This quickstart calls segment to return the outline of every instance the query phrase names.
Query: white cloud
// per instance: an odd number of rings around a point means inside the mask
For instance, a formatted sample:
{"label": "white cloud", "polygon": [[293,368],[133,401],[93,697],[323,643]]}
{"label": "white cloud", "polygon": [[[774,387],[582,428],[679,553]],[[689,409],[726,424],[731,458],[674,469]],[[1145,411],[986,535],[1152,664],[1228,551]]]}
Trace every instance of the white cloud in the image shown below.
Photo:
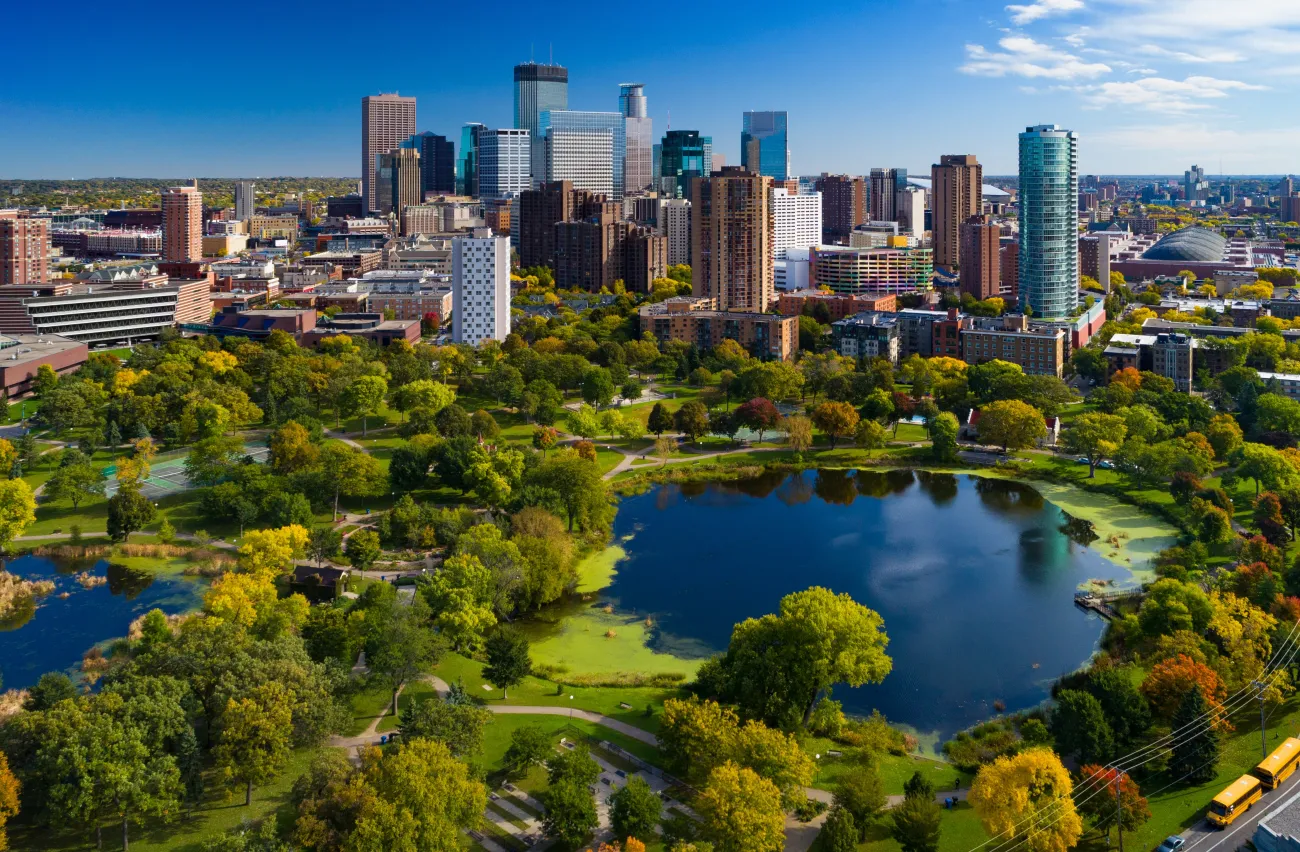
{"label": "white cloud", "polygon": [[979,44],[966,44],[967,62],[958,69],[964,74],[992,77],[1019,76],[1038,79],[1069,80],[1094,78],[1112,71],[1111,67],[1103,63],[1090,63],[1075,55],[1038,42],[1028,36],[1008,35],[997,42],[1002,51],[992,51]]}
{"label": "white cloud", "polygon": [[1246,57],[1240,53],[1232,50],[1213,48],[1208,48],[1195,53],[1183,51],[1172,50],[1153,44],[1146,44],[1138,47],[1135,52],[1143,55],[1167,58],[1186,63],[1210,63],[1221,64],[1243,62]]}
{"label": "white cloud", "polygon": [[1209,108],[1207,101],[1225,98],[1233,91],[1260,91],[1268,87],[1232,80],[1224,80],[1211,77],[1191,76],[1181,81],[1153,76],[1126,82],[1110,81],[1092,85],[1076,87],[1091,107],[1100,108],[1122,105],[1168,114],[1185,114]]}
{"label": "white cloud", "polygon": [[1277,173],[1280,163],[1291,162],[1294,156],[1295,140],[1300,134],[1300,127],[1265,128],[1253,126],[1240,130],[1218,123],[1170,123],[1165,121],[1152,125],[1131,125],[1114,127],[1085,135],[1086,150],[1095,152],[1099,162],[1090,163],[1086,168],[1090,171],[1136,174],[1168,172],[1170,162],[1191,162],[1222,159],[1224,171],[1236,174]]}
{"label": "white cloud", "polygon": [[[1222,44],[1227,36],[1238,34],[1257,34],[1300,27],[1300,4],[1292,0],[1246,0],[1242,3],[1218,0],[1107,0],[1116,5],[1115,14],[1103,14],[1101,21],[1113,35],[1133,39],[1175,39],[1183,46],[1198,39]],[[1291,52],[1299,49],[1291,45]]]}
{"label": "white cloud", "polygon": [[1011,13],[1012,21],[1018,25],[1023,25],[1046,17],[1069,13],[1084,8],[1084,0],[1036,0],[1028,5],[1007,5],[1006,10]]}

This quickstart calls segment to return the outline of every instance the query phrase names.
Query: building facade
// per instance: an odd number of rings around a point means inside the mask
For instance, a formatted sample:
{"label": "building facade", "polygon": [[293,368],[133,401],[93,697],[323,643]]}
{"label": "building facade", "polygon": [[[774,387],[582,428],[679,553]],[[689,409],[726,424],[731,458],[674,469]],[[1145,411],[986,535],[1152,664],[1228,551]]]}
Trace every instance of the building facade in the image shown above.
{"label": "building facade", "polygon": [[423,198],[420,152],[413,148],[401,148],[378,155],[377,186],[375,208],[378,213],[385,215],[392,213],[399,216],[406,207],[420,205]]}
{"label": "building facade", "polygon": [[865,296],[844,295],[812,289],[805,289],[780,294],[778,301],[778,311],[783,315],[797,315],[810,311],[820,311],[819,305],[825,306],[826,314],[833,320],[838,320],[864,312],[878,312],[893,313],[897,311],[897,299],[895,295]]}
{"label": "building facade", "polygon": [[235,219],[241,221],[246,221],[254,215],[255,209],[255,183],[251,181],[236,181],[234,187],[234,197]]}
{"label": "building facade", "polygon": [[957,269],[961,261],[961,227],[973,217],[982,214],[983,168],[974,155],[942,155],[938,164],[931,165],[931,199],[933,244],[936,268],[951,271]]}
{"label": "building facade", "polygon": [[834,292],[847,295],[898,294],[929,291],[932,286],[933,270],[932,249],[828,247],[815,248],[811,253],[810,285],[814,288],[828,288]]}
{"label": "building facade", "polygon": [[658,224],[658,230],[666,237],[667,243],[668,262],[670,265],[691,264],[692,250],[691,201],[686,199],[669,198],[660,200]]}
{"label": "building facade", "polygon": [[822,200],[820,192],[807,195],[792,194],[786,188],[774,188],[771,199],[774,223],[773,242],[774,260],[784,260],[788,249],[809,249],[820,244],[822,232]]}
{"label": "building facade", "polygon": [[896,168],[872,168],[870,174],[869,207],[871,221],[898,221],[898,196],[908,187],[907,170]]}
{"label": "building facade", "polygon": [[451,195],[456,193],[456,159],[454,142],[446,137],[426,131],[411,138],[412,145],[419,153],[421,191],[427,193]]}
{"label": "building facade", "polygon": [[625,153],[623,165],[623,190],[626,195],[644,191],[652,185],[654,178],[653,169],[653,121],[648,115],[647,99],[644,94],[644,85],[639,83],[620,83],[619,112],[625,117]]}
{"label": "building facade", "polygon": [[1068,317],[1078,304],[1078,197],[1077,134],[1054,125],[1029,126],[1019,137],[1019,307],[1031,309],[1034,317],[1056,319]]}
{"label": "building facade", "polygon": [[570,181],[575,188],[603,194],[615,199],[621,199],[623,192],[622,162],[625,155],[625,120],[619,114],[569,111],[544,112],[541,118],[544,154],[544,172],[534,176],[534,185],[547,181]]}
{"label": "building facade", "polygon": [[377,194],[375,182],[378,155],[390,152],[416,133],[416,99],[412,97],[402,97],[396,94],[381,94],[362,97],[362,195],[367,213],[376,209]]}
{"label": "building facade", "polygon": [[668,197],[692,198],[691,181],[695,179],[709,176],[712,171],[712,137],[702,136],[696,130],[669,130],[664,136],[659,147],[660,170],[658,190]]}
{"label": "building facade", "polygon": [[694,296],[712,298],[719,310],[764,312],[774,300],[773,240],[774,226],[770,189],[771,179],[737,167],[724,167],[721,171],[692,182],[692,263]]}
{"label": "building facade", "polygon": [[530,63],[514,66],[514,130],[528,130],[532,145],[529,175],[540,179],[544,172],[544,151],[541,146],[542,138],[540,125],[542,112],[568,109],[568,70],[561,65]]}
{"label": "building facade", "polygon": [[478,137],[477,171],[478,197],[484,200],[497,200],[514,198],[531,187],[531,153],[530,132],[526,129],[481,130]]}
{"label": "building facade", "polygon": [[506,237],[495,236],[486,229],[480,229],[471,236],[455,237],[453,251],[453,338],[455,342],[476,345],[487,339],[503,341],[510,331],[510,240]]}
{"label": "building facade", "polygon": [[1189,394],[1192,389],[1195,341],[1191,336],[1177,333],[1162,333],[1156,335],[1151,347],[1152,371],[1173,381],[1176,390]]}
{"label": "building facade", "polygon": [[824,174],[813,184],[822,196],[823,211],[822,215],[823,225],[822,242],[831,245],[847,245],[854,229],[867,221],[867,182],[861,177],[845,175]]}
{"label": "building facade", "polygon": [[49,220],[21,217],[17,210],[0,210],[0,285],[36,283],[43,284],[49,282],[49,261],[52,248]]}
{"label": "building facade", "polygon": [[895,364],[900,360],[900,330],[897,316],[891,313],[864,312],[837,321],[832,324],[832,336],[834,349],[842,356],[867,359],[884,358]]}
{"label": "building facade", "polygon": [[743,115],[741,139],[741,168],[781,181],[789,179],[789,155],[786,111],[746,111]]}
{"label": "building facade", "polygon": [[[959,271],[960,290],[979,300],[1001,296],[1001,228],[986,216],[974,215],[961,224],[959,231],[959,255],[962,259]],[[935,251],[938,254],[938,244],[936,240]]]}
{"label": "building facade", "polygon": [[163,261],[184,262],[199,260],[202,256],[202,196],[196,185],[169,187],[161,191],[161,201],[163,225],[162,256]]}
{"label": "building facade", "polygon": [[1027,316],[1016,314],[990,320],[973,319],[972,326],[961,331],[962,359],[971,364],[979,364],[996,359],[1020,365],[1026,374],[1062,376],[1066,358],[1066,332],[1059,328],[1031,328]]}
{"label": "building facade", "polygon": [[639,311],[641,333],[650,332],[661,345],[673,340],[693,343],[702,351],[714,348],[725,339],[734,340],[757,358],[763,360],[791,360],[798,348],[798,317],[762,313],[714,310],[712,300],[693,297],[673,297],[659,303],[642,306]]}
{"label": "building facade", "polygon": [[61,281],[36,288],[21,285],[0,288],[0,333],[56,335],[89,344],[109,343],[155,339],[165,330],[181,324],[207,322],[211,314],[211,281],[206,278],[187,281],[169,281],[165,275],[105,285],[90,285],[80,282]]}
{"label": "building facade", "polygon": [[460,147],[460,154],[457,160],[456,181],[456,190],[458,194],[476,198],[479,196],[478,163],[479,134],[487,129],[482,123],[467,123],[462,127]]}

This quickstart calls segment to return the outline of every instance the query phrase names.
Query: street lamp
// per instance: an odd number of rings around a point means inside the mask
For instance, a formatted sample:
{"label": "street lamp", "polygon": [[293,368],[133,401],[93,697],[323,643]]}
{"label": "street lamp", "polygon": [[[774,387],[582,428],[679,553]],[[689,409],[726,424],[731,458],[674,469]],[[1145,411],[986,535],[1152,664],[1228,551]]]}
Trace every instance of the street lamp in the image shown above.
{"label": "street lamp", "polygon": [[[570,716],[571,722],[573,717],[573,707],[572,702],[570,705]],[[569,697],[570,702],[574,700],[574,695],[570,694]]]}

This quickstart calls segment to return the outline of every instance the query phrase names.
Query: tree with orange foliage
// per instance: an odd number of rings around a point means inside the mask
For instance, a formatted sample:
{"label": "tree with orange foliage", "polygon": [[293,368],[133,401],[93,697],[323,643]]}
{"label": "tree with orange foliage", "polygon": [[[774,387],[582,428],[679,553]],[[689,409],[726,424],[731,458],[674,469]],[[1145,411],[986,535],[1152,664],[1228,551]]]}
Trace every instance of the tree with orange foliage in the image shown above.
{"label": "tree with orange foliage", "polygon": [[0,751],[0,851],[8,849],[7,835],[5,830],[8,820],[19,812],[19,801],[20,783],[10,769],[6,755]]}
{"label": "tree with orange foliage", "polygon": [[1255,562],[1238,568],[1234,577],[1234,590],[1238,595],[1247,599],[1253,604],[1266,610],[1270,609],[1281,591],[1282,584],[1264,562]]}
{"label": "tree with orange foliage", "polygon": [[595,463],[597,459],[596,449],[594,443],[588,440],[580,440],[573,445],[579,457]]}
{"label": "tree with orange foliage", "polygon": [[1092,764],[1081,767],[1079,787],[1093,791],[1106,790],[1106,794],[1085,796],[1079,806],[1081,813],[1091,821],[1093,827],[1106,833],[1108,846],[1111,829],[1118,822],[1125,831],[1134,831],[1147,821],[1151,815],[1147,801],[1141,794],[1138,785],[1129,774],[1120,772],[1113,768]]}
{"label": "tree with orange foliage", "polygon": [[1222,702],[1226,696],[1226,689],[1214,670],[1184,654],[1179,654],[1157,664],[1142,682],[1141,690],[1150,703],[1154,712],[1162,718],[1171,719],[1186,695],[1194,688],[1199,688],[1209,708],[1219,717],[1216,721],[1216,727],[1226,730],[1233,729],[1223,710]]}
{"label": "tree with orange foliage", "polygon": [[1112,374],[1109,381],[1112,384],[1119,384],[1134,392],[1140,389],[1142,379],[1139,371],[1131,367],[1127,367]]}

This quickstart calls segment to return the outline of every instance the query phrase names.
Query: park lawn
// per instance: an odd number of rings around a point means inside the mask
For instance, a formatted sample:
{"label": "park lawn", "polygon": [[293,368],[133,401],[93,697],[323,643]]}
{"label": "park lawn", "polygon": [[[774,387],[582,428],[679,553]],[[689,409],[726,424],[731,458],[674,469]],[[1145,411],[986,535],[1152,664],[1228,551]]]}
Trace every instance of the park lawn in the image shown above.
{"label": "park lawn", "polygon": [[395,434],[373,435],[369,437],[356,439],[357,443],[361,444],[370,454],[375,455],[376,451],[383,450],[391,451],[407,445],[407,439]]}
{"label": "park lawn", "polygon": [[357,736],[364,732],[372,721],[387,711],[391,703],[391,691],[386,684],[381,683],[376,679],[375,683],[363,682],[357,692],[351,695],[352,721],[348,728],[342,732],[345,736]]}
{"label": "park lawn", "polygon": [[886,440],[902,442],[925,442],[930,440],[930,436],[926,427],[909,423],[899,423],[896,430],[890,430],[890,435]]}
{"label": "park lawn", "polygon": [[[481,673],[482,663],[451,652],[435,669],[437,676],[449,683],[461,682],[469,694],[484,701],[485,705],[521,705],[567,707],[599,713],[652,732],[659,728],[659,715],[664,699],[681,696],[679,689],[649,687],[591,687],[563,685],[531,675],[521,684],[510,689],[508,700],[502,700],[501,691],[494,688],[484,689],[485,683]],[[653,715],[645,716],[647,705],[653,708]]]}
{"label": "park lawn", "polygon": [[[270,817],[285,821],[291,818],[290,794],[293,784],[306,770],[317,753],[317,749],[298,749],[293,751],[283,771],[269,784],[254,789],[251,806],[244,807],[242,787],[227,797],[227,788],[221,786],[215,772],[210,770],[203,801],[191,816],[182,816],[171,824],[155,821],[131,827],[131,849],[146,852],[199,852],[205,842],[240,824],[244,819],[257,820]],[[87,850],[95,848],[93,829],[85,832],[57,831],[11,823],[9,829],[10,846],[14,849],[58,851]],[[120,841],[120,832],[116,824],[105,823],[106,848],[116,848]]]}
{"label": "park lawn", "polygon": [[418,703],[436,697],[437,693],[432,684],[426,681],[416,681],[406,685],[398,699],[398,716],[387,715],[380,722],[376,730],[381,734],[390,732],[399,728],[400,715],[414,703]]}
{"label": "park lawn", "polygon": [[607,473],[618,465],[623,459],[623,454],[616,451],[601,447],[597,449],[597,463],[602,473]]}
{"label": "park lawn", "polygon": [[[550,734],[557,746],[561,737],[574,738],[576,732],[595,739],[610,742],[646,761],[660,765],[662,758],[655,747],[594,723],[562,716],[515,714],[501,714],[493,716],[484,729],[483,749],[480,758],[475,762],[484,767],[490,777],[502,772],[504,755],[509,747],[511,736],[516,729],[531,725],[538,726]],[[524,780],[516,785],[534,794],[545,786],[545,771],[534,771]]]}
{"label": "park lawn", "polygon": [[[937,852],[969,852],[987,841],[987,836],[973,808],[965,802],[959,802],[953,810],[941,810],[940,834]],[[901,852],[901,846],[888,834],[892,821],[886,816],[877,820],[868,831],[867,841],[858,845],[860,852]],[[1136,844],[1131,848],[1138,848]]]}
{"label": "park lawn", "polygon": [[[902,795],[905,781],[918,771],[933,784],[936,792],[950,791],[959,787],[969,787],[972,776],[943,761],[912,754],[906,755],[884,754],[876,756],[876,762],[886,795]],[[860,758],[861,750],[849,749],[826,738],[807,738],[800,743],[809,755],[817,756],[817,770],[812,786],[833,791],[838,778],[857,764]],[[841,757],[831,757],[828,750],[844,750]]]}
{"label": "park lawn", "polygon": [[346,417],[334,421],[342,424],[336,430],[327,418],[323,423],[333,431],[343,432],[347,434],[360,433],[364,430],[368,432],[397,426],[404,421],[405,415],[401,412],[390,408],[385,401],[372,413],[367,416]]}

